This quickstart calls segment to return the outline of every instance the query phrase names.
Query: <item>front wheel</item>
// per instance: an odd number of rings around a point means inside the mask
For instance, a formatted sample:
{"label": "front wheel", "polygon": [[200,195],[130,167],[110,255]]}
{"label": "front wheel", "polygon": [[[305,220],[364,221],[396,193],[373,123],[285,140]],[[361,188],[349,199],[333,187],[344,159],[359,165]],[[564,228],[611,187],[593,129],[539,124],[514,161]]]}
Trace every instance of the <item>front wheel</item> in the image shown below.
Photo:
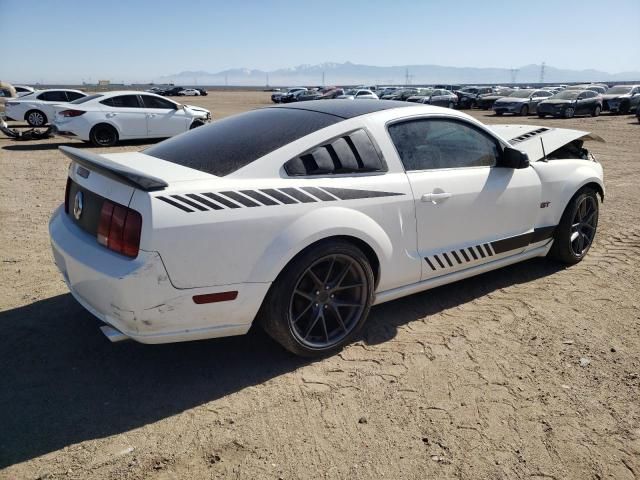
{"label": "front wheel", "polygon": [[318,357],[336,352],[349,342],[366,321],[373,298],[374,282],[373,271],[367,258],[362,251],[350,243],[342,240],[330,240],[310,246],[294,259],[280,274],[272,286],[262,306],[259,316],[262,326],[270,336],[288,350],[297,355],[309,357]]}
{"label": "front wheel", "polygon": [[539,113],[537,114],[539,118],[545,118],[546,115],[543,113]]}
{"label": "front wheel", "polygon": [[448,108],[451,109],[455,108],[454,107],[454,103],[453,102],[449,102],[448,104]]}
{"label": "front wheel", "polygon": [[521,108],[520,112],[520,116],[527,116],[529,112],[529,107],[526,105],[525,105]]}
{"label": "front wheel", "polygon": [[596,192],[588,187],[577,193],[571,200],[565,210],[554,234],[554,243],[549,253],[549,257],[567,264],[575,264],[581,261],[590,249],[595,237],[598,222],[599,206]]}
{"label": "front wheel", "polygon": [[628,114],[630,110],[630,106],[628,102],[624,102],[620,105],[619,109],[619,113],[625,115],[623,114]]}
{"label": "front wheel", "polygon": [[601,106],[597,104],[592,113],[593,118],[594,117],[598,117],[600,115],[601,111]]}
{"label": "front wheel", "polygon": [[568,119],[571,118],[573,118],[575,114],[575,108],[573,107],[567,107],[564,114],[564,117]]}

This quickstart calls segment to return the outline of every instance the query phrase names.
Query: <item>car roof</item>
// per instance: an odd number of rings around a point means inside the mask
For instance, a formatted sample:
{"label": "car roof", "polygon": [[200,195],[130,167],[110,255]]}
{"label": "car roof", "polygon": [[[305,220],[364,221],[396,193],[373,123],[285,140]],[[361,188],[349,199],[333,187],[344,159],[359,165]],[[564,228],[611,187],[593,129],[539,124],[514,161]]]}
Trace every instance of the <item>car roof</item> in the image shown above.
{"label": "car roof", "polygon": [[274,108],[295,109],[304,110],[327,114],[346,119],[368,114],[384,110],[414,106],[405,102],[386,100],[365,99],[354,101],[346,101],[345,100],[319,100],[309,101],[298,104],[287,104],[270,106],[265,108]]}

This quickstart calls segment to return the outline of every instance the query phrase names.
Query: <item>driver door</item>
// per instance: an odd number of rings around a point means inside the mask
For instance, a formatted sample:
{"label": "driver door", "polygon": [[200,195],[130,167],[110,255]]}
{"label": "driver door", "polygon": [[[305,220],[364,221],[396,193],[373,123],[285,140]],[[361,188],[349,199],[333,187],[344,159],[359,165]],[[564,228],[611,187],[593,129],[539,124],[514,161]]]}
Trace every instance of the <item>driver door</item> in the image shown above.
{"label": "driver door", "polygon": [[512,169],[497,166],[503,151],[501,144],[487,132],[467,121],[430,117],[397,122],[387,128],[404,167],[413,191],[417,225],[417,251],[424,258],[422,276],[423,280],[490,262],[499,258],[520,253],[525,250],[537,219],[540,206],[541,186],[538,176],[532,168]]}

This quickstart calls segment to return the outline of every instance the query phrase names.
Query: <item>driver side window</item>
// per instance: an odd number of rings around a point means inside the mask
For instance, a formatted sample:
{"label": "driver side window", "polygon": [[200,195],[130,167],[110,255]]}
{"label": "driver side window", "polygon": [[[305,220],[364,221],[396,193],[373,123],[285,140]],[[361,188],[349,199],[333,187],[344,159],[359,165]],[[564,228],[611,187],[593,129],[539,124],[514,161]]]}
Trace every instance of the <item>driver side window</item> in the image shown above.
{"label": "driver side window", "polygon": [[496,166],[501,150],[496,140],[487,134],[472,126],[460,121],[444,119],[421,119],[392,124],[387,128],[406,171],[413,171],[448,168],[460,168]]}

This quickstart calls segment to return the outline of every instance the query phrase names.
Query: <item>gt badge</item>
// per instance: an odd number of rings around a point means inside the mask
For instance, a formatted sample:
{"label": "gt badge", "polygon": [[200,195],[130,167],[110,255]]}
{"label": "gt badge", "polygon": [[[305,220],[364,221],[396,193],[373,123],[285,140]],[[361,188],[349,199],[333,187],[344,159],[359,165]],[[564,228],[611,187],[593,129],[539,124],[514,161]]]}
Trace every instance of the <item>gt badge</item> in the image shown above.
{"label": "gt badge", "polygon": [[82,191],[78,191],[75,196],[74,200],[73,213],[74,217],[76,220],[80,220],[81,214],[82,216],[83,204],[83,195]]}
{"label": "gt badge", "polygon": [[540,208],[546,208],[550,206],[550,202],[546,201],[548,202],[543,202],[540,204]]}

